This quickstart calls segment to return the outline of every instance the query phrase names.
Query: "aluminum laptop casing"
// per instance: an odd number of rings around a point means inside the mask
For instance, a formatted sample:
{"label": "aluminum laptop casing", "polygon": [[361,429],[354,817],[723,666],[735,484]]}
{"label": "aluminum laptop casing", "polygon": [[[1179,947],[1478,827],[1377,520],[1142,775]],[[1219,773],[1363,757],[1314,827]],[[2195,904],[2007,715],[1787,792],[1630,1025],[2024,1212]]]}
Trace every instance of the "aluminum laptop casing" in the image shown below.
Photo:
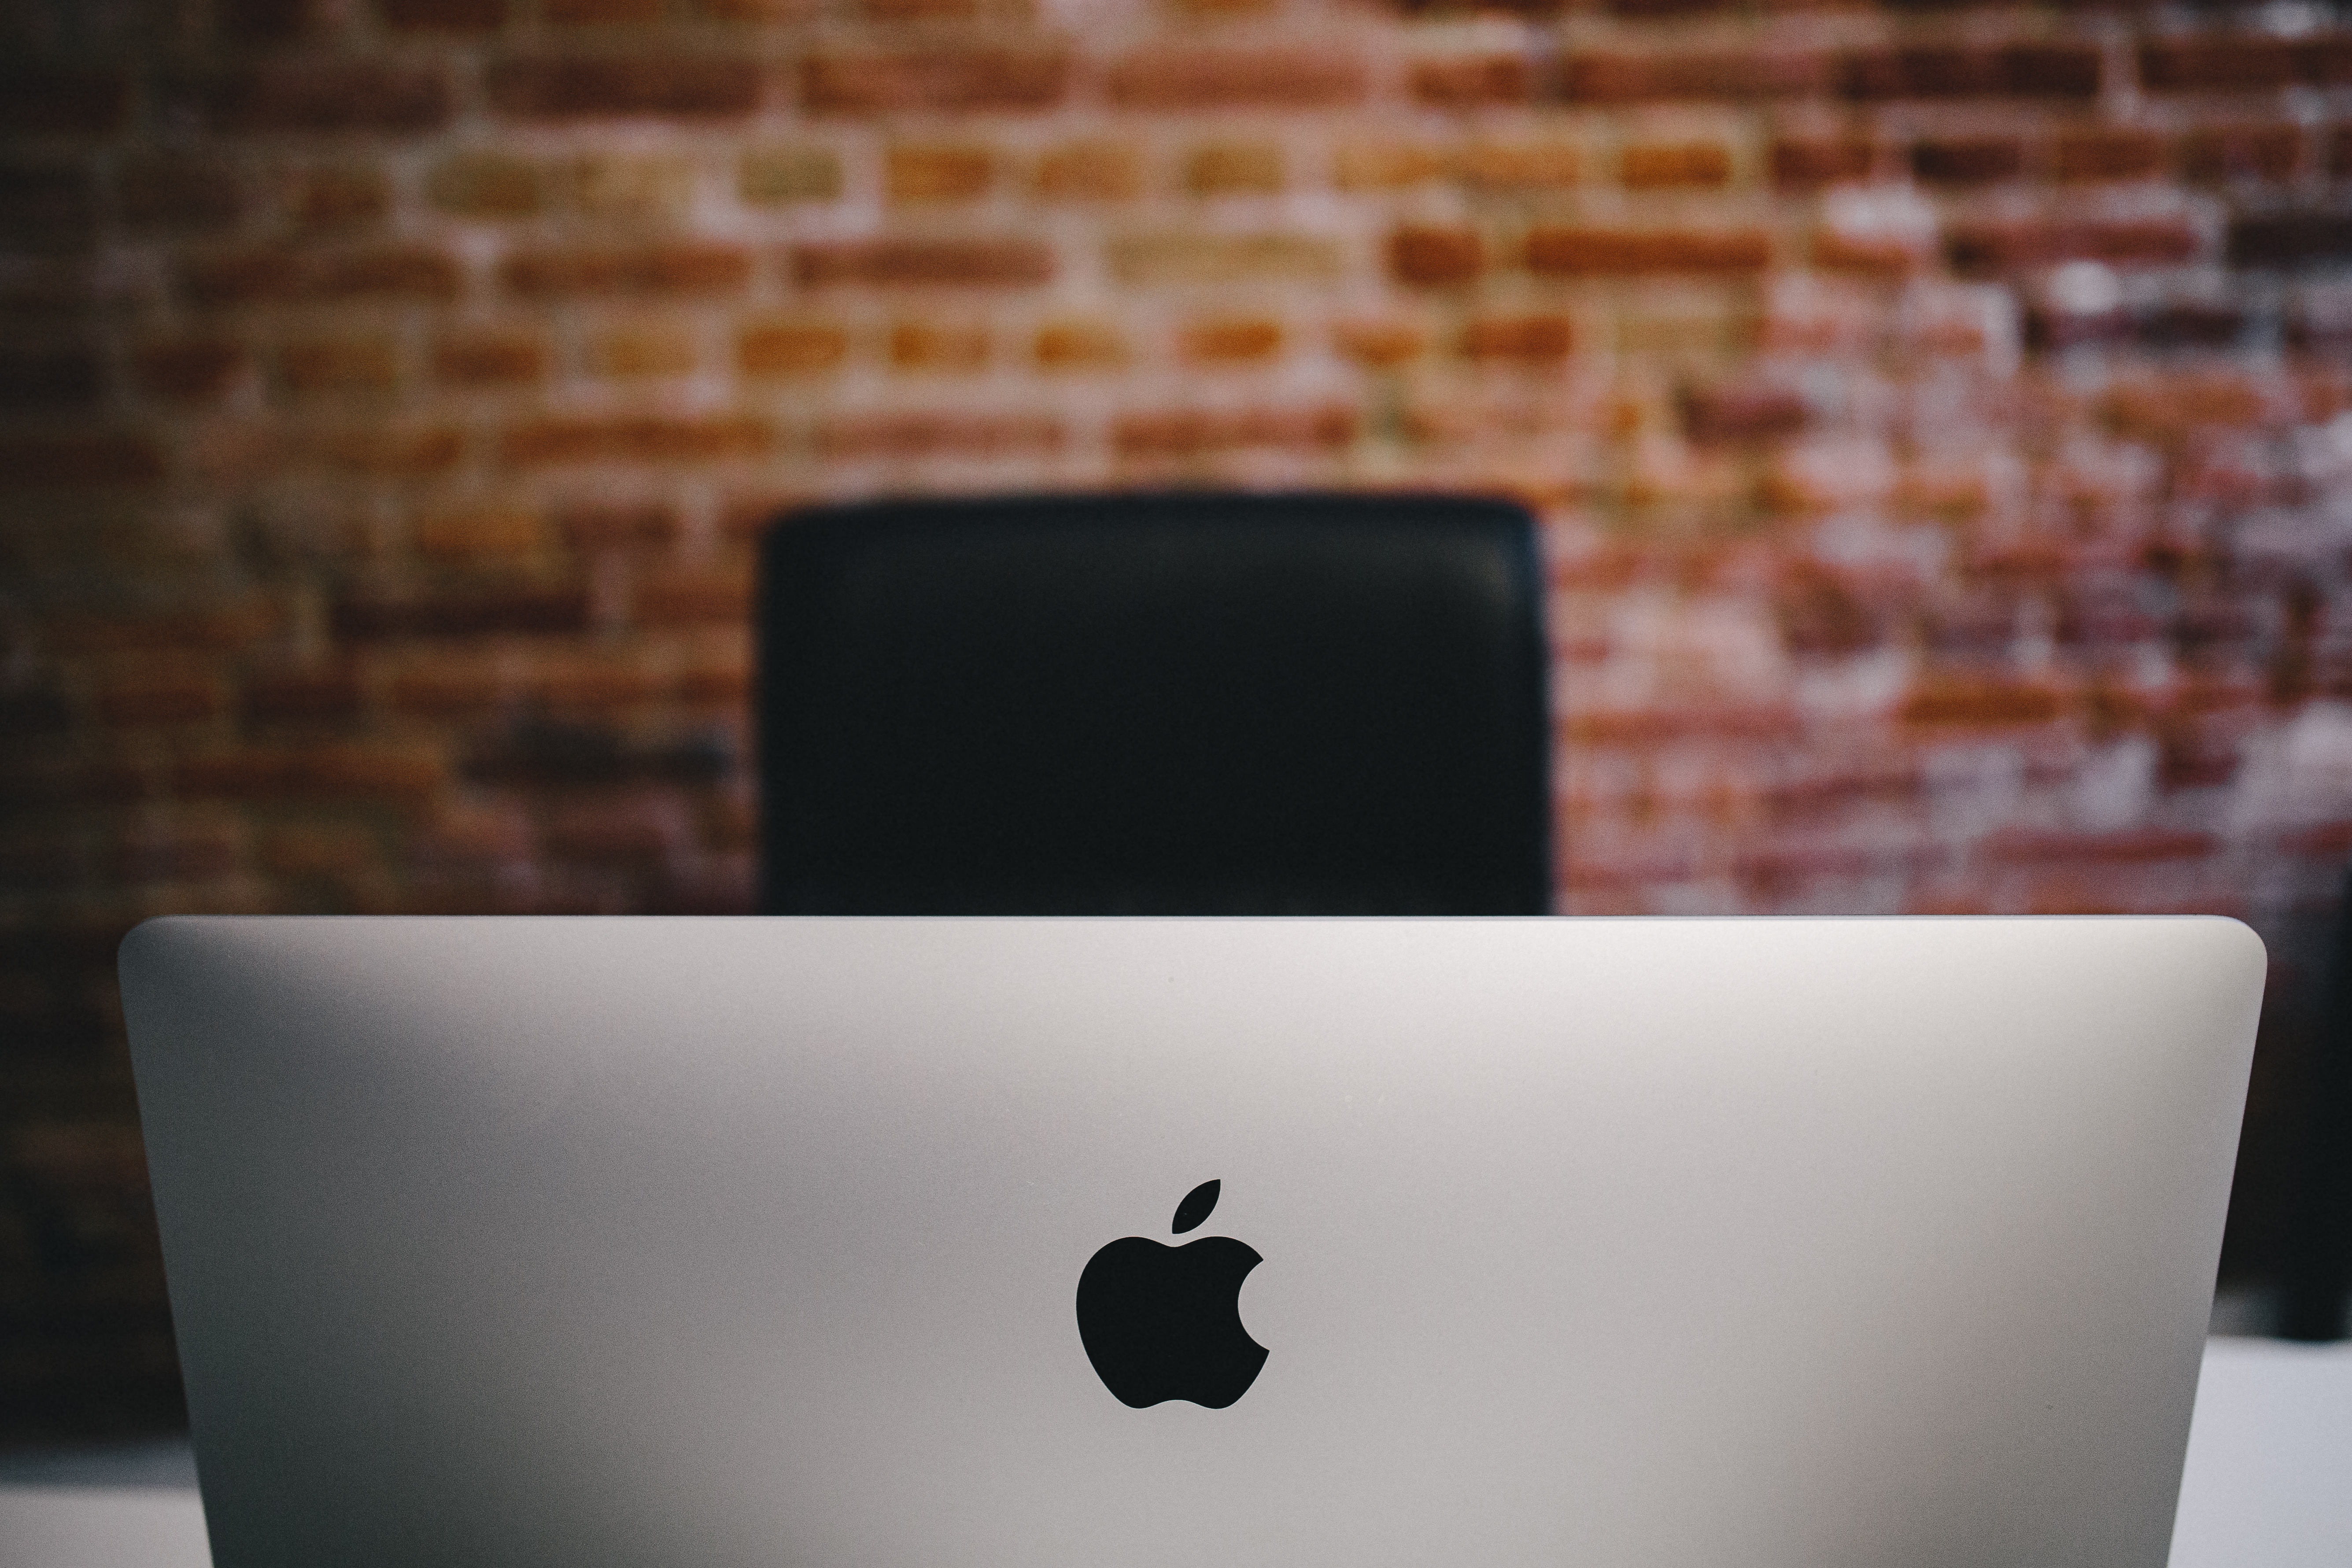
{"label": "aluminum laptop casing", "polygon": [[[151,921],[124,943],[123,988],[199,1466],[217,1567],[667,1564],[671,1568],[1517,1568],[2162,1566],[2199,1366],[2265,963],[2249,930],[2217,919],[1641,921],[229,919]],[[1238,1305],[1265,1366],[1230,1406],[1122,1404],[1090,1364],[1073,1302],[1095,1252],[1129,1235],[1174,1246],[1223,1235],[1256,1249]],[[1171,1237],[1177,1204],[1208,1179],[1222,1184],[1206,1225]]]}

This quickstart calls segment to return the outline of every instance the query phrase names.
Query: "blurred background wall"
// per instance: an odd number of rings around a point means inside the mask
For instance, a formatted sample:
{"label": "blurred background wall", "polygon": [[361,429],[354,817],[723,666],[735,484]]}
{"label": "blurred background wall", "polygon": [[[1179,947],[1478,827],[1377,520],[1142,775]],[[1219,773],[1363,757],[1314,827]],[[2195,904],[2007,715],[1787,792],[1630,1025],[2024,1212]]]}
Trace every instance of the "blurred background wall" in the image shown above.
{"label": "blurred background wall", "polygon": [[160,910],[735,911],[749,907],[755,816],[746,769],[751,542],[778,508],[803,498],[1172,483],[1464,488],[1523,496],[1549,522],[1559,677],[1560,907],[1574,911],[2224,910],[2256,921],[2280,959],[2230,1268],[2261,1278],[2294,1142],[2317,943],[2352,831],[2352,27],[2304,0],[2239,8],[1604,0],[1481,12],[1310,0],[5,0],[0,32],[0,1402],[2,1436],[169,1425],[176,1393],[110,970],[120,932]]}

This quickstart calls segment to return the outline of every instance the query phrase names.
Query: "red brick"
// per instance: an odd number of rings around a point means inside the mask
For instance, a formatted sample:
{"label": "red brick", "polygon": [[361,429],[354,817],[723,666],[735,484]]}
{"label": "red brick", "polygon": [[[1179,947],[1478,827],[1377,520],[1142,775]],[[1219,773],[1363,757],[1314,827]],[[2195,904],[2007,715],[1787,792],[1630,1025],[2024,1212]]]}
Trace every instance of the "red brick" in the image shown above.
{"label": "red brick", "polygon": [[362,249],[326,252],[270,248],[214,253],[184,258],[178,270],[182,291],[191,303],[203,307],[348,300],[371,298],[447,300],[456,297],[461,278],[456,262],[443,252],[416,247],[390,246]]}
{"label": "red brick", "polygon": [[1955,268],[1979,274],[2047,266],[2064,261],[2085,259],[2125,265],[2175,263],[2194,259],[2204,247],[2197,230],[2184,217],[2112,220],[2051,218],[2000,222],[1961,223],[1953,226],[1948,247]]}
{"label": "red brick", "polygon": [[1412,95],[1423,103],[1440,108],[1465,108],[1527,102],[1534,97],[1536,83],[1535,67],[1527,56],[1508,54],[1452,56],[1421,60],[1411,68]]}
{"label": "red brick", "polygon": [[1590,227],[1540,227],[1531,231],[1526,239],[1526,265],[1539,275],[1580,276],[1682,272],[1716,273],[1759,271],[1769,264],[1771,254],[1770,236],[1760,229],[1698,230],[1643,230]]}
{"label": "red brick", "polygon": [[149,437],[123,432],[89,431],[46,436],[26,434],[0,436],[0,486],[14,488],[88,487],[153,484],[163,477],[166,464],[162,447]]}
{"label": "red brick", "polygon": [[2042,724],[2056,720],[2065,709],[2061,693],[2044,685],[1997,679],[1948,679],[1929,683],[1914,691],[1902,705],[1900,712],[1905,722],[1925,725],[2007,726]]}
{"label": "red brick", "polygon": [[693,845],[691,816],[683,801],[668,791],[655,795],[570,803],[558,807],[550,816],[543,839],[547,849],[557,856],[594,860],[630,860],[681,854]]}
{"label": "red brick", "polygon": [[325,467],[349,474],[389,478],[422,478],[446,473],[457,466],[465,454],[464,435],[448,425],[372,423],[312,432],[303,445],[309,455]]}
{"label": "red brick", "polygon": [[1835,81],[1835,62],[1831,56],[1811,51],[1737,50],[1675,52],[1586,51],[1567,56],[1559,69],[1562,94],[1569,101],[1602,104],[1684,100],[1738,100],[1786,96],[1809,96],[1826,90]]}
{"label": "red brick", "polygon": [[100,682],[93,694],[94,710],[109,725],[124,726],[186,723],[210,719],[224,710],[226,698],[218,679],[199,671],[163,669],[118,675]]}
{"label": "red brick", "polygon": [[458,565],[512,564],[523,563],[541,552],[545,533],[541,517],[530,507],[488,502],[430,510],[412,520],[409,538],[417,554],[431,563]]}
{"label": "red brick", "polygon": [[1339,107],[1361,101],[1367,80],[1362,62],[1347,52],[1328,48],[1264,48],[1249,49],[1153,49],[1129,55],[1110,67],[1107,84],[1112,101],[1128,108],[1176,110],[1250,108],[1282,110]]}
{"label": "red brick", "polygon": [[2184,133],[2179,143],[2179,167],[2184,179],[2208,183],[2251,179],[2278,182],[2293,179],[2303,167],[2305,137],[2302,126],[2287,123],[2204,126]]}
{"label": "red brick", "polygon": [[525,298],[551,298],[579,294],[709,295],[739,292],[751,279],[751,262],[749,253],[737,245],[678,241],[655,246],[619,249],[527,250],[509,256],[500,268],[500,279],[509,290]]}
{"label": "red brick", "polygon": [[768,422],[750,416],[666,416],[646,415],[602,417],[546,418],[510,426],[501,438],[501,457],[507,463],[524,467],[606,461],[703,461],[757,456],[772,448],[774,437]]}
{"label": "red brick", "polygon": [[1858,181],[1868,177],[1876,168],[1879,153],[1876,143],[1853,135],[1813,138],[1785,138],[1774,142],[1769,154],[1774,183],[1787,188],[1808,188],[1829,184]]}
{"label": "red brick", "polygon": [[663,20],[668,8],[667,0],[541,0],[541,16],[548,25],[559,27],[594,27],[645,25]]}
{"label": "red brick", "polygon": [[175,791],[185,798],[370,800],[415,805],[432,798],[446,782],[446,765],[437,752],[421,747],[352,743],[291,748],[260,747],[182,758],[173,770]]}
{"label": "red brick", "polygon": [[1386,246],[1390,273],[1400,281],[1425,287],[1444,287],[1467,283],[1476,279],[1485,267],[1484,246],[1477,233],[1465,229],[1404,226],[1392,232]]}
{"label": "red brick", "polygon": [[2139,864],[2205,858],[2221,847],[2214,835],[2197,831],[2146,827],[2105,832],[2060,832],[2007,828],[1990,835],[1979,847],[1979,853],[1994,863],[2032,866],[2075,863]]}
{"label": "red brick", "polygon": [[2229,226],[2227,247],[2228,261],[2235,267],[2281,268],[2320,263],[2339,263],[2352,257],[2352,211],[2322,209],[2291,209],[2235,218]]}
{"label": "red brick", "polygon": [[456,386],[490,386],[529,384],[541,379],[545,371],[546,348],[536,333],[529,331],[487,329],[446,334],[433,345],[432,362],[435,377],[445,384]]}
{"label": "red brick", "polygon": [[357,679],[349,668],[329,668],[314,669],[300,668],[262,672],[246,678],[241,706],[247,719],[259,722],[315,722],[344,719],[358,713],[362,692]]}
{"label": "red brick", "polygon": [[590,603],[586,590],[575,584],[559,584],[543,586],[522,585],[495,590],[450,591],[436,595],[349,595],[336,601],[331,609],[331,626],[337,637],[354,642],[400,638],[427,638],[513,634],[576,635],[589,629]]}
{"label": "red brick", "polygon": [[300,824],[274,826],[265,830],[257,847],[257,858],[263,869],[274,876],[308,879],[352,878],[379,869],[384,861],[383,847],[378,833],[371,827],[351,825]]}
{"label": "red brick", "polygon": [[276,621],[264,606],[255,603],[235,603],[200,607],[78,617],[51,624],[46,639],[53,651],[63,653],[125,653],[195,650],[230,653],[248,646],[273,629]]}
{"label": "red brick", "polygon": [[1686,389],[1681,400],[1684,426],[1688,435],[1696,441],[1752,440],[1783,437],[1801,432],[1811,422],[1811,410],[1801,395],[1790,388],[1756,382],[1735,382]]}
{"label": "red brick", "polygon": [[1914,174],[1923,181],[1943,184],[1981,184],[2014,178],[2023,171],[2026,149],[2022,138],[2012,136],[1986,136],[1971,138],[1922,141],[1912,147],[1910,159]]}
{"label": "red brick", "polygon": [[396,384],[398,374],[397,347],[390,336],[373,336],[300,340],[282,346],[277,356],[277,379],[283,387],[298,393],[389,392]]}
{"label": "red brick", "polygon": [[267,63],[222,73],[201,84],[196,94],[201,113],[211,129],[226,133],[342,132],[414,133],[439,129],[449,120],[452,105],[447,81],[438,68],[386,62],[308,60]]}
{"label": "red brick", "polygon": [[1516,363],[1531,365],[1555,364],[1566,358],[1573,348],[1574,331],[1571,321],[1563,315],[1538,314],[1506,317],[1488,317],[1473,320],[1464,326],[1458,346],[1465,358],[1487,363]]}
{"label": "red brick", "polygon": [[1015,238],[925,239],[905,238],[804,245],[793,247],[792,261],[795,280],[809,288],[834,285],[908,286],[1030,287],[1050,282],[1055,273],[1053,251],[1041,241]]}
{"label": "red brick", "polygon": [[1122,416],[1114,421],[1112,437],[1115,448],[1124,458],[1196,458],[1225,451],[1266,447],[1314,452],[1340,449],[1353,443],[1360,423],[1356,410],[1339,404],[1317,407],[1261,408],[1231,413],[1186,410]]}
{"label": "red brick", "polygon": [[2101,79],[2101,52],[2095,44],[2020,44],[1997,47],[1923,47],[1864,49],[1847,54],[1840,63],[1840,91],[1848,98],[1867,100],[1910,98],[2010,97],[2088,100],[2097,95]]}
{"label": "red brick", "polygon": [[298,227],[310,232],[341,232],[373,226],[385,215],[390,205],[390,188],[383,174],[374,169],[351,165],[330,165],[300,170],[289,178],[282,205],[288,219]]}
{"label": "red brick", "polygon": [[582,501],[559,506],[552,520],[557,531],[576,550],[597,551],[662,547],[675,542],[681,535],[680,521],[674,507],[660,501]]}
{"label": "red brick", "polygon": [[26,345],[0,347],[0,409],[14,412],[58,412],[89,407],[98,401],[103,384],[100,363],[93,351],[85,345]]}
{"label": "red brick", "polygon": [[487,34],[504,26],[509,16],[509,0],[376,0],[376,11],[386,27],[395,33]]}
{"label": "red brick", "polygon": [[134,826],[119,837],[108,868],[113,877],[132,883],[197,880],[226,876],[237,868],[243,858],[244,837],[236,826],[228,823],[183,822]]}
{"label": "red brick", "polygon": [[102,135],[121,129],[128,120],[132,90],[128,74],[118,68],[46,66],[0,70],[0,135]]}
{"label": "red brick", "polygon": [[1062,51],[938,48],[914,51],[818,54],[803,60],[799,79],[802,108],[810,114],[863,116],[913,110],[985,112],[1034,112],[1058,107],[1067,96],[1071,61]]}
{"label": "red brick", "polygon": [[2167,160],[2165,139],[2154,132],[2126,129],[2104,129],[2066,132],[2058,137],[2052,163],[2056,178],[2065,181],[2116,181],[2146,178],[2161,171]]}
{"label": "red brick", "polygon": [[86,247],[97,235],[96,184],[88,168],[77,163],[0,163],[0,229],[15,249],[68,253]]}
{"label": "red brick", "polygon": [[325,30],[326,18],[317,0],[214,0],[210,9],[213,30],[226,41],[247,44],[274,44],[297,40],[309,34]]}
{"label": "red brick", "polygon": [[745,626],[751,623],[754,584],[749,572],[719,569],[674,569],[647,574],[635,584],[630,606],[630,621],[640,627]]}
{"label": "red brick", "polygon": [[165,154],[131,158],[119,166],[114,181],[117,207],[125,225],[134,229],[202,233],[235,226],[243,211],[243,196],[235,168],[219,160]]}
{"label": "red brick", "polygon": [[2296,43],[2282,38],[2200,36],[2143,44],[2138,55],[2142,86],[2155,92],[2221,91],[2250,91],[2277,89],[2295,84],[2303,76]]}
{"label": "red brick", "polygon": [[641,54],[596,57],[510,58],[492,63],[485,77],[492,109],[506,118],[555,121],[615,117],[656,117],[702,121],[741,118],[758,108],[761,73],[756,61],[728,56],[669,56]]}
{"label": "red brick", "polygon": [[1060,419],[1047,414],[972,414],[940,412],[833,416],[819,422],[814,438],[820,457],[842,460],[907,459],[946,457],[986,458],[1044,454],[1060,449],[1066,437]]}
{"label": "red brick", "polygon": [[792,377],[824,374],[837,369],[846,358],[848,340],[845,328],[831,322],[780,321],[750,324],[741,331],[737,343],[738,365],[743,374],[752,377]]}

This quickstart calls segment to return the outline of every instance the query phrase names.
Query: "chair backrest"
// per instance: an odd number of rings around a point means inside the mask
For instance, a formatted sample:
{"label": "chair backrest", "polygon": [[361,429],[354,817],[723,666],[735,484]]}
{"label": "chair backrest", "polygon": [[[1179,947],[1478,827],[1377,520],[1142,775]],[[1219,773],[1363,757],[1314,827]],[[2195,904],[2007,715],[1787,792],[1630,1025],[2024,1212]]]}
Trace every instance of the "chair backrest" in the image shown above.
{"label": "chair backrest", "polygon": [[1541,575],[1532,519],[1506,501],[1436,496],[1199,493],[892,502],[800,511],[772,528],[763,554],[761,697],[765,907],[775,913],[1543,913],[1550,902],[1549,727]]}

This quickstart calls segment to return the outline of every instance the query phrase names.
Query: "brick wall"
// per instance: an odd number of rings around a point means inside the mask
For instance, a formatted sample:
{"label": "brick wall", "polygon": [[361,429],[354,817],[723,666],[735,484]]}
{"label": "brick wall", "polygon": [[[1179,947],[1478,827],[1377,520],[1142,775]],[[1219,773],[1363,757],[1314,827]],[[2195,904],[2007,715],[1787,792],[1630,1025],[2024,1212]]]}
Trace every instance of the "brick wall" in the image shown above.
{"label": "brick wall", "polygon": [[[170,1408],[170,1373],[109,969],[120,931],[156,910],[734,910],[749,903],[754,814],[745,763],[751,539],[793,498],[1194,481],[1507,489],[1542,509],[1556,558],[1564,908],[1584,911],[2224,910],[2257,920],[2294,961],[2352,843],[2352,31],[2324,4],[2216,10],[1616,0],[1490,13],[1290,0],[7,0],[0,16],[0,1404],[128,1421]],[[2295,1019],[2279,1016],[2263,1093],[2290,1125]]]}

